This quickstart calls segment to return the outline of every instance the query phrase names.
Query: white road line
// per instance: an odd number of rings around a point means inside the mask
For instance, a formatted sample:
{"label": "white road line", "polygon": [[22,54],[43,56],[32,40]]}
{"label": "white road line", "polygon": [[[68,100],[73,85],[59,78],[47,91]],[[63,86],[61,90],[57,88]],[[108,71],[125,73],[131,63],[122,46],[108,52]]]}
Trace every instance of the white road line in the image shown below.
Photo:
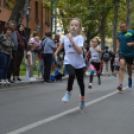
{"label": "white road line", "polygon": [[[46,123],[50,122],[57,119],[69,114],[78,110],[80,110],[79,107],[77,107],[72,109],[71,109],[58,114],[47,118],[37,122],[33,123],[21,128],[8,133],[6,134],[20,134],[32,129],[42,125]],[[115,91],[113,92],[108,94],[92,101],[91,102],[87,102],[86,105],[86,107],[91,105],[95,103],[105,99],[118,93],[120,91]],[[129,87],[128,86],[124,88],[122,89],[125,90]]]}

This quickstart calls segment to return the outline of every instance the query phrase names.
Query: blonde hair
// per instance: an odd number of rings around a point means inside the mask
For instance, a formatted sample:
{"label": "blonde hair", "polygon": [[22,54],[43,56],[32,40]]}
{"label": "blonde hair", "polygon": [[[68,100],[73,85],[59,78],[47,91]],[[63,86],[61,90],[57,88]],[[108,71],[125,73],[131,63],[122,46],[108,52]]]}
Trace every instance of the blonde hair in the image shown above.
{"label": "blonde hair", "polygon": [[33,46],[32,44],[28,44],[27,47],[26,51],[28,52],[29,50],[30,52]]}
{"label": "blonde hair", "polygon": [[82,35],[84,39],[85,37],[85,36],[83,32],[82,31],[82,21],[78,18],[73,18],[69,21],[71,22],[73,20],[77,20],[79,22],[80,26],[80,30],[78,34]]}
{"label": "blonde hair", "polygon": [[33,31],[32,34],[31,34],[29,39],[34,38],[32,37],[38,36],[38,32],[37,31]]}
{"label": "blonde hair", "polygon": [[100,43],[100,40],[98,38],[94,38],[90,41],[93,41],[95,39],[96,40],[98,44],[97,45],[101,44]]}

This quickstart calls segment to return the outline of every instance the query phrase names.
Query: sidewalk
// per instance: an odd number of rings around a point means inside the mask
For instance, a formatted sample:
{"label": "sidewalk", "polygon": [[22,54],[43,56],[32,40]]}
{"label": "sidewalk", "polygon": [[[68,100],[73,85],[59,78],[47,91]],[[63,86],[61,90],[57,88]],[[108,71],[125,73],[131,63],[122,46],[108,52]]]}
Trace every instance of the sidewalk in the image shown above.
{"label": "sidewalk", "polygon": [[[18,82],[9,84],[10,85],[5,85],[1,84],[0,87],[0,89],[5,88],[11,87],[11,86],[15,87],[20,86],[31,84],[44,83],[44,79],[42,78],[38,78],[38,76],[36,75],[33,76],[36,78],[36,81],[31,82],[31,83],[26,81],[26,76],[20,76],[20,77],[22,80],[22,82]],[[67,80],[68,79],[68,75],[67,75],[63,77],[62,80]],[[86,76],[84,77],[88,77],[90,74],[90,72],[86,72]]]}

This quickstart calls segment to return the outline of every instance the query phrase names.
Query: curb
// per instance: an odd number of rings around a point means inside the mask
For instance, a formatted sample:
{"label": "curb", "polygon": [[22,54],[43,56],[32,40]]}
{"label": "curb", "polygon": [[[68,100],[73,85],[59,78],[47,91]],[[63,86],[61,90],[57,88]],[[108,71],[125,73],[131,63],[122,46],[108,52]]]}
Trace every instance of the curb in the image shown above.
{"label": "curb", "polygon": [[[0,84],[0,90],[5,89],[12,88],[10,87],[14,88],[12,87],[17,88],[19,86],[30,85],[39,84],[40,83],[44,83],[44,80],[42,79],[38,79],[37,81],[29,82],[26,81],[22,82],[12,83],[7,85],[7,84],[2,85],[4,84]],[[64,81],[68,79],[68,75],[67,75],[61,79]],[[89,77],[89,74],[85,76],[85,77]]]}

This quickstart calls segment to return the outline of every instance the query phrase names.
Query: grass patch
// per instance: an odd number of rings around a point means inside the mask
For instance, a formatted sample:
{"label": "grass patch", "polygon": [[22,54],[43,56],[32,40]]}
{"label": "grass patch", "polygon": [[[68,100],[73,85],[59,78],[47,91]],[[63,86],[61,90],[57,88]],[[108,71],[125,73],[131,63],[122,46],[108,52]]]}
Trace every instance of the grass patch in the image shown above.
{"label": "grass patch", "polygon": [[[20,76],[26,76],[26,71],[20,71]],[[35,71],[34,70],[33,75],[37,75],[38,73],[39,72]]]}

